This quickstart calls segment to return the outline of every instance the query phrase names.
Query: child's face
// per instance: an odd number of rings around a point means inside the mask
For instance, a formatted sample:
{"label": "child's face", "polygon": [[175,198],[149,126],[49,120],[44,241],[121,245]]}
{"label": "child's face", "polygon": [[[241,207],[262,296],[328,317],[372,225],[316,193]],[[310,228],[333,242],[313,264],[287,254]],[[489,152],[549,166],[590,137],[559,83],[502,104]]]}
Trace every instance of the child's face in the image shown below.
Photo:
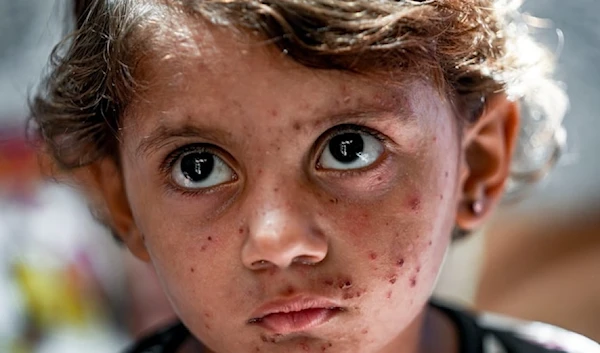
{"label": "child's face", "polygon": [[[308,69],[265,46],[234,39],[228,31],[211,29],[186,41],[173,38],[157,62],[146,69],[155,79],[145,94],[132,105],[124,121],[121,156],[125,188],[136,229],[130,231],[144,238],[145,248],[178,315],[197,337],[217,352],[369,351],[407,341],[430,294],[454,224],[459,193],[459,168],[462,158],[456,120],[449,105],[429,83],[412,80],[396,86],[346,73]],[[317,308],[294,314],[267,315],[266,303],[307,298]]]}

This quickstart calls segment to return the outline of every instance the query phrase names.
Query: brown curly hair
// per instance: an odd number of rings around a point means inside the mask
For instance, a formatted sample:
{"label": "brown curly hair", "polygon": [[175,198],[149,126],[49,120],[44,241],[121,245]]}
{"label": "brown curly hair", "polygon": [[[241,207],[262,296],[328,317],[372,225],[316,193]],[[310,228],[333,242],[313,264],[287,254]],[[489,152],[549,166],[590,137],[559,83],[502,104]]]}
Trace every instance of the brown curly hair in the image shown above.
{"label": "brown curly hair", "polygon": [[[350,71],[359,74],[389,74],[399,71],[426,75],[454,104],[461,119],[472,122],[480,114],[486,96],[502,91],[521,98],[542,85],[556,85],[550,78],[552,70],[547,54],[524,33],[514,30],[515,1],[507,0],[192,0],[93,0],[75,2],[76,28],[52,53],[49,73],[31,103],[31,116],[48,151],[60,167],[68,170],[86,165],[104,157],[117,158],[119,132],[124,112],[133,95],[143,92],[143,79],[139,73],[143,60],[151,60],[152,47],[160,44],[160,34],[182,25],[180,20],[204,20],[255,35],[276,46],[291,58],[309,67]],[[547,143],[557,145],[553,134]],[[560,116],[554,130],[560,129]],[[523,52],[522,48],[537,49]]]}

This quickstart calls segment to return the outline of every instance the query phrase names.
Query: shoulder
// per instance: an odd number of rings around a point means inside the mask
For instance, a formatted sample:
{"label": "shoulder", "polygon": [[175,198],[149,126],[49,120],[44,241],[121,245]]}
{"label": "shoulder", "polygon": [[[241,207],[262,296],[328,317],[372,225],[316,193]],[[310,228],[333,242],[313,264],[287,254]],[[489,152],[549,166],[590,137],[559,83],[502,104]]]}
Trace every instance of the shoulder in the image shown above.
{"label": "shoulder", "polygon": [[430,304],[447,315],[455,324],[459,333],[461,344],[461,352],[466,353],[600,353],[600,345],[584,336],[544,323],[524,321],[496,314],[481,312],[474,312],[434,300]]}
{"label": "shoulder", "polygon": [[519,320],[495,314],[487,313],[475,314],[475,319],[484,332],[485,332],[483,342],[485,353],[538,353],[550,352],[573,353],[600,353],[600,345],[597,343],[581,335],[550,325],[538,322],[532,322]]}

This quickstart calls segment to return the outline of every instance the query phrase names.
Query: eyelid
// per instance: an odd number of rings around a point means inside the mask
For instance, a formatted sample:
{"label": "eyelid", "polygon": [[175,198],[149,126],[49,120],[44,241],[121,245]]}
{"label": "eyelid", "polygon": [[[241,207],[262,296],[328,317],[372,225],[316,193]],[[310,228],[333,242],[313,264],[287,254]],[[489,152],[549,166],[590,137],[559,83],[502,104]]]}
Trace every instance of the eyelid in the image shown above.
{"label": "eyelid", "polygon": [[177,160],[185,154],[189,152],[198,152],[198,151],[210,153],[223,160],[223,161],[232,171],[237,176],[234,160],[228,153],[219,147],[208,143],[190,143],[174,149],[164,158],[159,167],[159,169],[162,175],[167,178],[170,174],[173,167]]}
{"label": "eyelid", "polygon": [[361,124],[341,124],[333,127],[324,132],[318,139],[322,141],[326,139],[328,140],[338,135],[343,134],[349,132],[363,132],[371,135],[375,137],[380,141],[384,141],[388,138],[384,134],[376,130]]}

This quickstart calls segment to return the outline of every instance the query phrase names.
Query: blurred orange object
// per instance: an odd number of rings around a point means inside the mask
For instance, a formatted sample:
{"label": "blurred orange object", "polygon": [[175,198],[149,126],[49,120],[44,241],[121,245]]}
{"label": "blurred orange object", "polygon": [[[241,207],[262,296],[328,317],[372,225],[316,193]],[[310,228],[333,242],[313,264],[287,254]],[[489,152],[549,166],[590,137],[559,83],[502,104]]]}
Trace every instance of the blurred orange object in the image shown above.
{"label": "blurred orange object", "polygon": [[600,202],[590,202],[566,210],[554,211],[538,210],[525,213],[512,212],[501,214],[492,225],[487,235],[486,260],[481,275],[481,280],[476,302],[477,309],[497,312],[528,320],[542,321],[566,328],[585,335],[595,340],[600,340]]}
{"label": "blurred orange object", "polygon": [[42,175],[38,161],[36,151],[32,144],[26,139],[23,131],[19,129],[4,129],[0,131],[0,195],[10,197],[15,197],[30,196],[35,189],[35,187],[41,180]]}

